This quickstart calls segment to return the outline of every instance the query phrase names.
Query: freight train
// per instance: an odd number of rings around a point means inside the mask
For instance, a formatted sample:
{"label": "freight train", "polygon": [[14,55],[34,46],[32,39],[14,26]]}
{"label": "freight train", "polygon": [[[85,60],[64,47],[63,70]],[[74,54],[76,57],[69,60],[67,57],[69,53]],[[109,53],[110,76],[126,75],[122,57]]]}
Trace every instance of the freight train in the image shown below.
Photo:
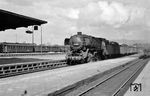
{"label": "freight train", "polygon": [[66,38],[64,41],[64,43],[66,46],[70,46],[66,56],[67,63],[70,64],[75,64],[88,62],[93,61],[101,60],[114,57],[119,57],[117,56],[123,55],[137,53],[137,48],[135,47],[130,46],[123,44],[124,45],[120,45],[116,42],[111,41],[107,40],[104,38],[99,38],[83,34],[81,33],[83,32],[78,32],[77,34],[70,37],[71,38]]}
{"label": "freight train", "polygon": [[36,52],[40,52],[41,50],[42,49],[42,52],[66,52],[67,48],[68,47],[62,46],[48,46],[44,45],[43,44],[41,49],[41,46],[39,45],[28,43],[13,43],[5,42],[1,42],[0,45],[0,53],[29,53]]}

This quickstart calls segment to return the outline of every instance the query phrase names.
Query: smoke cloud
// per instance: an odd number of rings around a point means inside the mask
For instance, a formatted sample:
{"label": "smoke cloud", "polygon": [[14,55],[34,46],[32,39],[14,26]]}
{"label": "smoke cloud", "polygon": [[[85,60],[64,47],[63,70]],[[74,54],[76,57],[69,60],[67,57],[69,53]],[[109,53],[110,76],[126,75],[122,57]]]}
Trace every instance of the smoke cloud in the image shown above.
{"label": "smoke cloud", "polygon": [[104,1],[100,1],[97,3],[89,3],[88,6],[85,7],[80,10],[79,17],[79,26],[101,26],[107,25],[105,26],[111,26],[115,28],[118,28],[124,25],[125,26],[131,25],[135,25],[140,24],[144,22],[143,20],[145,13],[145,9],[143,8],[137,7],[133,5],[125,5],[125,4],[113,1],[113,2]]}

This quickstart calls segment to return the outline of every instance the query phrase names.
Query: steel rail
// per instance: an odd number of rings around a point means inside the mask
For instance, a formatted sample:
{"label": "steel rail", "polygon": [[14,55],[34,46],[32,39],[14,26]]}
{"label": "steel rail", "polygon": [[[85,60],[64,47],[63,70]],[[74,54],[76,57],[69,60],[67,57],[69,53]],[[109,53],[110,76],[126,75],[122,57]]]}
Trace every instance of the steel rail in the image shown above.
{"label": "steel rail", "polygon": [[121,91],[122,91],[125,86],[126,84],[127,86],[127,84],[130,80],[134,78],[135,74],[136,76],[138,72],[141,71],[142,67],[143,69],[146,63],[144,61],[142,65],[141,63],[141,66],[138,67],[138,70],[137,68],[133,74],[132,72],[132,74],[119,88],[110,96],[121,96],[119,95]]}
{"label": "steel rail", "polygon": [[100,85],[105,82],[117,75],[124,71],[130,67],[138,63],[141,63],[141,59],[140,61],[137,61],[132,64],[133,65],[128,66],[125,68],[124,68],[116,73],[108,77],[102,81],[95,85],[89,88],[81,93],[80,93],[76,96],[82,96],[92,90]]}

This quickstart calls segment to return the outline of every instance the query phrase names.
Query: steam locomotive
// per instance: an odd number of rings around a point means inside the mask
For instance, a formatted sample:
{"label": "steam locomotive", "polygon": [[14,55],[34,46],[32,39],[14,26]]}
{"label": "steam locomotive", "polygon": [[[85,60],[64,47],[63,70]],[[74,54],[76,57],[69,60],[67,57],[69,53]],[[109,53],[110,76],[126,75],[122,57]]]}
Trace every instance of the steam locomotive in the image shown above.
{"label": "steam locomotive", "polygon": [[[116,42],[109,42],[111,41],[104,39],[106,38],[99,38],[83,34],[81,33],[83,32],[78,32],[77,34],[65,39],[64,43],[66,46],[70,46],[70,48],[68,52],[67,51],[66,59],[68,64],[72,64],[85,63],[87,62],[101,60],[109,58],[114,57],[120,56],[121,53],[125,54],[136,53],[137,50],[134,50],[137,48],[133,47],[127,47],[123,45],[121,46]],[[128,49],[130,48],[130,50],[126,50]],[[129,52],[130,51],[132,52]]]}

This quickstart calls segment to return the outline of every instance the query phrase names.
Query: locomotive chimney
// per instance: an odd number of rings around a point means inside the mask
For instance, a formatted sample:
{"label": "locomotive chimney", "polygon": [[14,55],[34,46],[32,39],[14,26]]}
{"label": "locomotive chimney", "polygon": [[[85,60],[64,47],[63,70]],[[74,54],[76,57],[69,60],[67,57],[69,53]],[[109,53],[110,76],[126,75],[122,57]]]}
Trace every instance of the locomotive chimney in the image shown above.
{"label": "locomotive chimney", "polygon": [[82,35],[82,32],[77,32],[77,35]]}

